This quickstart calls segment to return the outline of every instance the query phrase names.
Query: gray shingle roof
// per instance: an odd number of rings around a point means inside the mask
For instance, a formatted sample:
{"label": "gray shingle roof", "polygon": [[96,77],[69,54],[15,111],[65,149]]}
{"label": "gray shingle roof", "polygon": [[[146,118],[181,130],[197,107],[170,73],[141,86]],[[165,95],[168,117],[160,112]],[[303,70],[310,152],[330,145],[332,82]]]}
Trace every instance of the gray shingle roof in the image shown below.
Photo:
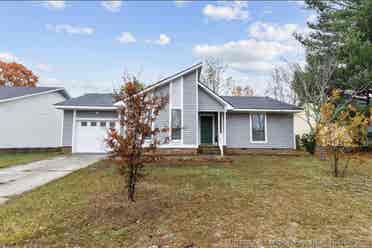
{"label": "gray shingle roof", "polygon": [[1,86],[0,89],[0,101],[3,101],[8,100],[13,98],[22,97],[26,96],[55,90],[55,91],[59,90],[63,92],[64,96],[68,98],[68,95],[63,88],[55,87],[17,87]]}
{"label": "gray shingle roof", "polygon": [[75,98],[70,99],[60,103],[54,104],[57,106],[85,106],[94,107],[92,106],[101,107],[113,107],[114,101],[113,96],[114,95],[110,93],[104,94],[99,94],[93,93],[95,94],[86,94],[82,96]]}
{"label": "gray shingle roof", "polygon": [[[222,98],[231,104],[234,108],[239,109],[260,109],[283,110],[302,110],[299,107],[282,102],[273,99],[268,97],[248,96],[222,96]],[[109,93],[105,94],[95,94],[86,94],[82,96],[75,98],[70,99],[60,103],[54,104],[57,106],[74,106],[97,107],[113,107],[115,102],[113,98],[113,94]]]}
{"label": "gray shingle roof", "polygon": [[222,98],[231,104],[234,108],[239,109],[260,109],[281,110],[301,110],[301,108],[297,107],[297,106],[285,103],[268,97],[250,96],[222,96]]}

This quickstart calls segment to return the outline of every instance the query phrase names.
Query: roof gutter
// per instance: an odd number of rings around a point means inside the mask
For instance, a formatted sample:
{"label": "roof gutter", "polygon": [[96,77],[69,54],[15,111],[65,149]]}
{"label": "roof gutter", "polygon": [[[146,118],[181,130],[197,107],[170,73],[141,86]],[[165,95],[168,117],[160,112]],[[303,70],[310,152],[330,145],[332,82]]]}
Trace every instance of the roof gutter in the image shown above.
{"label": "roof gutter", "polygon": [[57,88],[59,89],[55,89],[46,91],[39,92],[37,93],[29,94],[21,96],[13,97],[0,100],[0,103],[12,101],[21,99],[29,97],[41,95],[56,92],[63,91],[64,95],[68,97],[65,98],[69,98],[70,97],[66,90],[63,88]]}
{"label": "roof gutter", "polygon": [[284,109],[279,109],[281,110],[275,109],[239,109],[235,108],[230,110],[233,112],[269,112],[286,113],[298,113],[304,111],[301,109],[296,110]]}
{"label": "roof gutter", "polygon": [[57,105],[56,107],[57,109],[72,110],[100,110],[104,111],[117,110],[118,108],[114,106],[112,107],[94,106],[71,106]]}

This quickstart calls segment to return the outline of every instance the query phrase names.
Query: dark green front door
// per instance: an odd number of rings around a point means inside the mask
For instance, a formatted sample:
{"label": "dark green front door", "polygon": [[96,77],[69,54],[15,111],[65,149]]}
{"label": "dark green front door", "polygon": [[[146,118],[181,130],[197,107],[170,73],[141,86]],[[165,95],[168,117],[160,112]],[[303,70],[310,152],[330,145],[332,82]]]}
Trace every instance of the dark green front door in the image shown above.
{"label": "dark green front door", "polygon": [[211,116],[201,116],[201,144],[213,144],[213,117]]}

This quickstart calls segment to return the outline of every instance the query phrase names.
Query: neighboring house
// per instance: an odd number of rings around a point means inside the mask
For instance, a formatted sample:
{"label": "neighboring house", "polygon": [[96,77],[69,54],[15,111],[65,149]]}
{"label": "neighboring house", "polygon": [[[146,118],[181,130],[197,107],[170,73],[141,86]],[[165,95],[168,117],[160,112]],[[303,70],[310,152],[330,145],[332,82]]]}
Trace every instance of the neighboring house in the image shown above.
{"label": "neighboring house", "polygon": [[56,148],[61,146],[61,134],[63,113],[55,108],[54,104],[69,99],[69,96],[63,88],[45,87],[12,87],[4,86],[0,88],[0,114],[1,118],[0,127],[0,149],[22,149],[45,148]]}
{"label": "neighboring house", "polygon": [[306,134],[310,133],[311,130],[306,120],[306,117],[304,111],[297,113],[294,115],[295,134],[301,136],[304,134]]}
{"label": "neighboring house", "polygon": [[[197,64],[162,80],[144,89],[144,91],[149,91],[169,97],[169,102],[165,109],[159,115],[156,123],[156,127],[171,127],[170,132],[171,142],[160,146],[160,148],[180,148],[184,151],[190,149],[196,150],[200,145],[217,145],[221,147],[236,148],[295,149],[294,122],[294,113],[300,112],[301,108],[271,99],[267,97],[242,97],[220,96],[198,81],[203,64]],[[73,153],[99,153],[106,152],[104,141],[107,128],[117,125],[117,115],[115,103],[111,94],[88,94],[56,104],[56,108],[64,110],[63,135],[63,146],[70,146]]]}
{"label": "neighboring house", "polygon": [[[302,136],[303,134],[307,134],[311,132],[311,129],[308,123],[305,111],[307,107],[309,112],[312,109],[306,105],[302,106],[302,107],[304,110],[300,112],[295,114],[295,134],[298,135]],[[314,114],[312,114],[310,118],[311,125],[314,127],[316,126],[316,122],[314,118]]]}

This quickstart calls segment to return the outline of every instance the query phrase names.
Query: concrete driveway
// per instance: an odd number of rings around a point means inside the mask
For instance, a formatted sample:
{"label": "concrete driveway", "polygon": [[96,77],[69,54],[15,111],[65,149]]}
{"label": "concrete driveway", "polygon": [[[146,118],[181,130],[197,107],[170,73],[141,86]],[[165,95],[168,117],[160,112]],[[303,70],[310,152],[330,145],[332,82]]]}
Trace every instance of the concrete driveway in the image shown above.
{"label": "concrete driveway", "polygon": [[28,164],[15,166],[8,168],[0,169],[0,204],[5,202],[9,196],[20,194],[30,190],[71,173],[79,169],[86,167],[102,158],[102,155],[74,155],[70,156],[60,156],[50,159],[34,162]]}

